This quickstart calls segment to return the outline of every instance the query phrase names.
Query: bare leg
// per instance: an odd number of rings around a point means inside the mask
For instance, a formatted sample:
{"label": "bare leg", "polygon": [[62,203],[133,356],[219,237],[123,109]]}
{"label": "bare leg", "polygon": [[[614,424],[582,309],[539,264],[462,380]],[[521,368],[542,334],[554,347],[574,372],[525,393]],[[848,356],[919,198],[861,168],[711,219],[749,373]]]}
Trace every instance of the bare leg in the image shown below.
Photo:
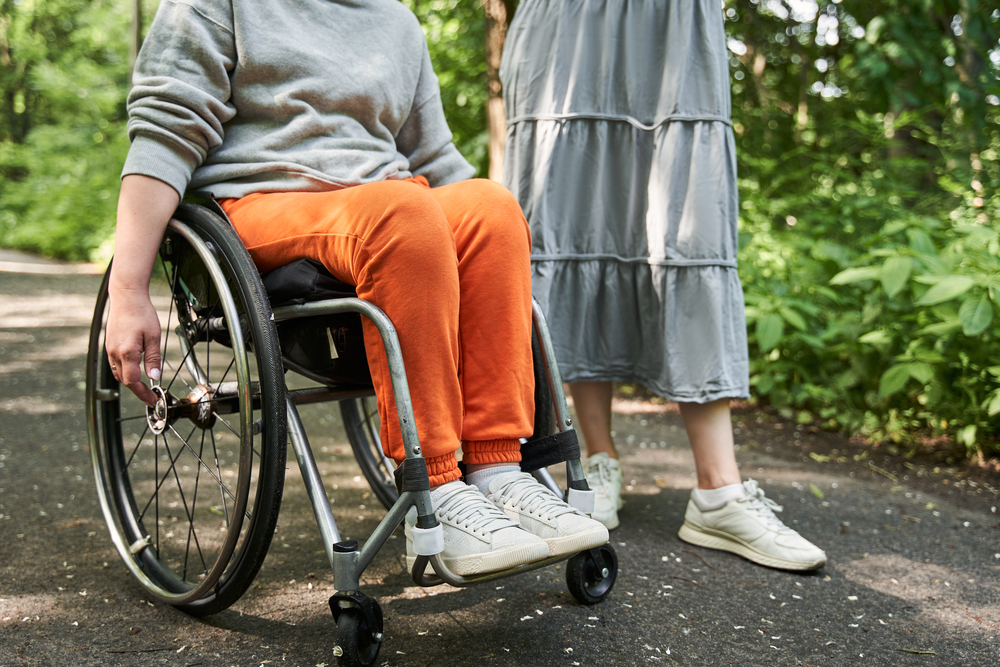
{"label": "bare leg", "polygon": [[618,459],[618,454],[611,435],[611,414],[612,382],[575,382],[567,383],[574,402],[578,425],[584,440],[588,457],[605,452],[610,458]]}
{"label": "bare leg", "polygon": [[708,490],[741,482],[741,476],[736,463],[729,399],[720,399],[706,404],[688,403],[679,403],[681,413],[690,442],[696,467],[698,488]]}

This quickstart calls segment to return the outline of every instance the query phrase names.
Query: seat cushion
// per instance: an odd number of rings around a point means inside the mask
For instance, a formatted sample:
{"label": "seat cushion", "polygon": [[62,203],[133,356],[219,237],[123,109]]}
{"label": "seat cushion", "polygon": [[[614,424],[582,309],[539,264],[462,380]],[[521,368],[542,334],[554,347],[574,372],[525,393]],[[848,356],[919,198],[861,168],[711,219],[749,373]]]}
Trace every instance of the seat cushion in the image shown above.
{"label": "seat cushion", "polygon": [[261,277],[272,307],[300,304],[315,301],[356,296],[355,287],[337,280],[320,262],[309,259],[301,259],[261,275]]}
{"label": "seat cushion", "polygon": [[[360,314],[344,313],[288,320],[278,324],[278,332],[283,356],[287,364],[299,372],[306,371],[311,378],[338,384],[371,386],[364,346]],[[355,288],[334,278],[321,263],[308,259],[303,259],[262,274],[262,280],[272,307],[292,305],[339,298],[356,297]]]}

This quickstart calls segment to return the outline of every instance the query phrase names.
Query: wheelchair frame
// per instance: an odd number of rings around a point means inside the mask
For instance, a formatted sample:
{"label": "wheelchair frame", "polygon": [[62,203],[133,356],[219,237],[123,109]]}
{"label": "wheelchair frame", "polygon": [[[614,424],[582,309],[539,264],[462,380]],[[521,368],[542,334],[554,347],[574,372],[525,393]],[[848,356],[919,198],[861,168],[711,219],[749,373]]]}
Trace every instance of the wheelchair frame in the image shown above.
{"label": "wheelchair frame", "polygon": [[[355,388],[339,389],[333,384],[306,389],[286,390],[283,383],[266,389],[274,404],[284,402],[287,430],[333,573],[336,592],[330,599],[330,609],[338,625],[338,654],[341,664],[373,665],[382,641],[383,619],[377,602],[359,591],[361,575],[413,506],[417,508],[417,528],[439,541],[441,530],[431,506],[427,473],[416,428],[400,345],[392,322],[379,308],[359,298],[344,298],[271,308],[265,297],[256,305],[263,329],[275,330],[279,322],[344,313],[359,313],[375,324],[385,349],[406,457],[397,472],[398,498],[362,546],[355,541],[342,541],[298,408],[302,404],[342,400],[371,395],[371,391]],[[252,421],[254,401],[262,402],[266,388],[252,386],[248,353],[260,354],[261,341],[247,343],[246,325],[227,284],[241,270],[251,272],[250,283],[261,284],[243,246],[207,241],[181,219],[171,219],[167,233],[181,236],[192,248],[215,284],[224,322],[215,324],[219,333],[211,334],[199,320],[182,322],[181,303],[201,305],[181,280],[182,294],[176,288],[177,259],[170,299],[178,305],[178,338],[184,364],[201,385],[207,385],[207,397],[185,403],[161,391],[162,400],[147,412],[148,429],[186,417],[203,429],[227,409],[240,412],[240,474],[247,459],[258,453],[249,434],[260,432],[260,423]],[[142,513],[134,520],[115,493],[123,494],[136,510],[126,461],[122,471],[107,462],[122,445],[112,437],[122,420],[118,411],[122,393],[113,382],[101,339],[107,296],[107,276],[95,311],[87,369],[88,417],[92,457],[100,502],[116,548],[131,572],[156,598],[193,613],[213,613],[218,605],[187,608],[176,602],[181,596],[163,592],[154,579],[159,549],[141,527]],[[610,544],[572,556],[555,557],[501,571],[462,577],[448,569],[439,553],[418,556],[410,574],[419,586],[446,584],[462,587],[527,572],[570,558],[567,579],[571,593],[585,605],[601,601],[613,588],[618,560]],[[549,451],[537,459],[544,467],[557,460],[566,460],[569,502],[588,512],[593,508],[593,491],[588,491],[548,329],[537,302],[533,304],[533,328],[558,433],[539,445]],[[235,391],[199,381],[206,373],[191,356],[199,326],[210,343],[212,335],[227,336],[232,348],[237,377]],[[175,217],[218,226],[220,235],[238,238],[221,209],[211,203],[196,208],[183,203]],[[232,517],[237,536],[227,535],[227,543],[237,541],[247,511],[237,498]],[[208,577],[222,577],[236,556],[223,550]],[[542,466],[535,475],[555,493],[563,492]],[[129,534],[123,523],[140,523],[139,533]],[[270,532],[262,538],[265,554],[271,538]],[[247,566],[252,581],[259,563]],[[215,417],[196,416],[210,407]],[[270,446],[284,447],[280,434]],[[258,527],[252,521],[246,541]],[[241,253],[246,257],[225,257],[226,253]],[[178,460],[168,451],[172,469]],[[230,276],[224,275],[223,265],[229,265]],[[157,495],[167,473],[154,490]],[[283,362],[284,370],[297,370]],[[429,562],[434,574],[425,572]],[[280,479],[276,501],[280,503]],[[273,522],[263,530],[273,531]]]}

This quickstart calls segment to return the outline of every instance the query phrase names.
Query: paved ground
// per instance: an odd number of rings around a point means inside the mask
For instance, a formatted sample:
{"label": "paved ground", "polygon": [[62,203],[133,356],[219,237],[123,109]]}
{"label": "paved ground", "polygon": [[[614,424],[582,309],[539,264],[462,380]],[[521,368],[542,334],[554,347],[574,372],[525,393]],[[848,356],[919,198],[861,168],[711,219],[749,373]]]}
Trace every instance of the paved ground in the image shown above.
{"label": "paved ground", "polygon": [[[782,518],[827,550],[830,564],[815,575],[767,570],[730,555],[689,546],[676,539],[694,470],[677,413],[646,403],[619,404],[615,426],[629,480],[621,528],[612,534],[622,565],[613,595],[597,607],[581,607],[568,593],[559,567],[468,590],[414,588],[403,572],[401,534],[389,543],[367,572],[364,591],[380,600],[386,617],[386,639],[379,665],[815,665],[1000,665],[1000,476],[944,460],[883,454],[749,410],[736,413],[741,466],[786,508]],[[253,588],[231,610],[200,620],[146,600],[115,554],[97,505],[86,442],[82,382],[87,332],[98,276],[0,273],[0,665],[263,665],[334,666],[335,628],[326,605],[333,584],[297,470],[289,467],[279,529],[268,559]],[[335,407],[312,406],[303,410],[343,534],[366,536],[381,514],[351,459]]]}

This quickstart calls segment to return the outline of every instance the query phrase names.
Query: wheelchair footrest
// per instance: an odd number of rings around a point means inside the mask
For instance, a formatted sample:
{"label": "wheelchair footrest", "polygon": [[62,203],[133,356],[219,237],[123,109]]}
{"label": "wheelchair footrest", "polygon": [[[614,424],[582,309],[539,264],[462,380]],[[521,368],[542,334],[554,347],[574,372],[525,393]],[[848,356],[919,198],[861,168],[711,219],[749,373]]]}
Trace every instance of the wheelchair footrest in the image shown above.
{"label": "wheelchair footrest", "polygon": [[580,458],[580,449],[576,432],[572,429],[526,442],[521,447],[522,460],[520,464],[521,471],[532,472],[559,463]]}
{"label": "wheelchair footrest", "polygon": [[420,528],[416,526],[411,528],[412,544],[414,553],[420,556],[432,556],[442,552],[444,548],[443,526],[439,524],[431,528]]}
{"label": "wheelchair footrest", "polygon": [[591,490],[582,490],[570,488],[567,494],[567,502],[573,507],[583,513],[589,515],[593,514],[595,503],[595,491]]}

